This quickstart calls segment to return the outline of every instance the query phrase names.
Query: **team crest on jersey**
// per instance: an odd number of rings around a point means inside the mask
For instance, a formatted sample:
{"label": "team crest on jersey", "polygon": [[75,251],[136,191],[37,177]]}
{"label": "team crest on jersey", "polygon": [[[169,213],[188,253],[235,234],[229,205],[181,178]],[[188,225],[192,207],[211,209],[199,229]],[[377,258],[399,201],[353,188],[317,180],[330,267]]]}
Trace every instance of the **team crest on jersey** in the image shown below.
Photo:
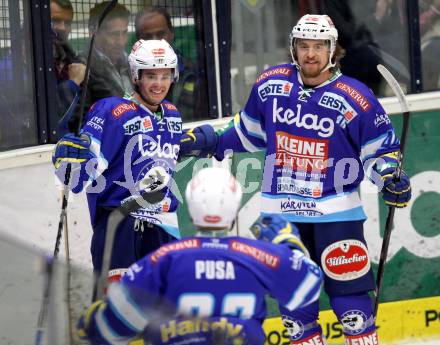
{"label": "team crest on jersey", "polygon": [[291,82],[283,80],[269,80],[259,86],[257,91],[260,98],[264,103],[267,100],[268,96],[280,96],[289,97],[293,85]]}
{"label": "team crest on jersey", "polygon": [[311,88],[302,88],[304,87],[300,85],[300,89],[298,92],[298,100],[303,102],[307,102],[310,97],[311,97],[313,92],[315,92],[315,90]]}
{"label": "team crest on jersey", "polygon": [[139,108],[133,103],[119,103],[112,111],[112,115],[117,118],[121,117],[122,115],[131,110],[137,111],[136,110]]}
{"label": "team crest on jersey", "polygon": [[341,90],[348,95],[366,112],[370,109],[371,106],[363,94],[362,94],[356,89],[351,86],[341,82],[338,82],[335,84],[336,88],[337,88]]}
{"label": "team crest on jersey", "polygon": [[338,281],[346,281],[356,279],[363,276],[369,272],[371,265],[367,249],[364,243],[358,240],[350,239],[333,243],[326,248],[324,250],[321,256],[321,261],[322,267],[327,276]]}
{"label": "team crest on jersey", "polygon": [[352,121],[358,114],[345,99],[345,98],[337,94],[329,92],[324,92],[319,101],[318,104],[326,108],[338,111],[343,117],[345,121],[344,122],[345,126],[342,127],[345,128],[346,124]]}
{"label": "team crest on jersey", "polygon": [[292,71],[292,69],[284,67],[280,67],[267,71],[263,72],[257,79],[256,82],[257,84],[271,76],[275,76],[280,75],[285,76],[287,77],[291,75]]}
{"label": "team crest on jersey", "polygon": [[124,134],[127,135],[131,135],[141,133],[145,133],[151,131],[153,131],[153,126],[152,121],[150,116],[140,117],[142,116],[137,116],[127,121],[123,124],[124,130]]}
{"label": "team crest on jersey", "polygon": [[343,328],[345,334],[356,335],[362,332],[366,329],[367,317],[365,313],[359,310],[349,310],[341,315],[341,321]]}
{"label": "team crest on jersey", "polygon": [[304,333],[304,328],[303,323],[299,320],[295,320],[290,317],[286,315],[282,315],[282,322],[288,333],[291,340],[296,340],[302,337]]}

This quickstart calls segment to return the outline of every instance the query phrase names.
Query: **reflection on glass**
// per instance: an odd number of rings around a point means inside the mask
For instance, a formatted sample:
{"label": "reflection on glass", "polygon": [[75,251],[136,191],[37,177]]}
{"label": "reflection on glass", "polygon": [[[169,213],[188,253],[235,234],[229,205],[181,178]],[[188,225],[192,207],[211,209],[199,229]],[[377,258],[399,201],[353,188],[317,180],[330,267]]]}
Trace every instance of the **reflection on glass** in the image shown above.
{"label": "reflection on glass", "polygon": [[440,88],[440,63],[439,59],[440,53],[440,0],[419,0],[419,20],[421,39],[422,67],[422,73],[423,87],[424,91],[432,91]]}
{"label": "reflection on glass", "polygon": [[31,43],[31,35],[27,26],[23,26],[25,22],[29,23],[28,13],[23,12],[23,1],[10,2],[0,4],[0,25],[2,29],[0,32],[0,151],[36,144],[37,140],[37,133],[35,117],[33,67]]}

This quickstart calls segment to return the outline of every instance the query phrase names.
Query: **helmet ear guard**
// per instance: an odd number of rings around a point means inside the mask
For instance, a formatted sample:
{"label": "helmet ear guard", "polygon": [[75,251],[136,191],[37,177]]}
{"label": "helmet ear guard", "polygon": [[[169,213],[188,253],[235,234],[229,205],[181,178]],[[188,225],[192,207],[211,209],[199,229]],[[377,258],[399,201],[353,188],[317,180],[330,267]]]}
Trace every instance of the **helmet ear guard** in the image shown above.
{"label": "helmet ear guard", "polygon": [[143,40],[141,39],[134,44],[128,59],[130,67],[132,80],[135,85],[140,78],[140,72],[144,69],[160,69],[169,68],[174,70],[174,82],[178,81],[179,74],[178,63],[178,58],[172,47],[170,45],[166,40]]}
{"label": "helmet ear guard", "polygon": [[336,44],[338,37],[338,33],[331,19],[328,15],[313,15],[307,14],[302,17],[299,20],[292,30],[289,36],[290,40],[290,51],[293,63],[295,65],[299,67],[295,57],[295,47],[297,39],[316,40],[328,40],[330,43],[330,48],[329,61],[327,65],[323,70],[324,71],[336,65],[337,64],[333,61],[333,56],[336,48]]}
{"label": "helmet ear guard", "polygon": [[185,196],[187,203],[189,213],[195,226],[207,230],[217,230],[230,229],[237,215],[240,206],[242,195],[242,189],[240,185],[227,169],[211,167],[202,169],[191,179],[186,188]]}

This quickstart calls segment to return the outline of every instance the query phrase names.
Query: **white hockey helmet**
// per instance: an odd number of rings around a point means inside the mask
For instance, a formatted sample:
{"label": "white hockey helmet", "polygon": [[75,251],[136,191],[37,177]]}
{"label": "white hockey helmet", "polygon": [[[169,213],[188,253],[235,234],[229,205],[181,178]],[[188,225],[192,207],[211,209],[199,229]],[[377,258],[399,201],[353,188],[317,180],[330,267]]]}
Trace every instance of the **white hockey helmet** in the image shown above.
{"label": "white hockey helmet", "polygon": [[230,229],[237,214],[239,209],[242,196],[242,189],[240,185],[228,170],[222,168],[212,167],[208,167],[200,170],[190,181],[187,186],[185,195],[189,212],[193,222],[196,227],[212,229],[215,230]]}
{"label": "white hockey helmet", "polygon": [[140,39],[133,46],[130,54],[128,60],[130,67],[133,83],[135,83],[139,80],[140,70],[147,69],[158,69],[169,68],[174,69],[174,81],[177,82],[179,76],[178,61],[178,57],[170,45],[166,40],[144,40]]}
{"label": "white hockey helmet", "polygon": [[335,66],[335,62],[331,62],[336,48],[336,44],[338,37],[338,33],[331,19],[328,15],[313,15],[307,14],[300,18],[296,25],[292,29],[290,36],[290,51],[294,65],[299,66],[295,58],[294,53],[295,44],[297,39],[324,40],[330,40],[330,47],[329,62],[323,71]]}

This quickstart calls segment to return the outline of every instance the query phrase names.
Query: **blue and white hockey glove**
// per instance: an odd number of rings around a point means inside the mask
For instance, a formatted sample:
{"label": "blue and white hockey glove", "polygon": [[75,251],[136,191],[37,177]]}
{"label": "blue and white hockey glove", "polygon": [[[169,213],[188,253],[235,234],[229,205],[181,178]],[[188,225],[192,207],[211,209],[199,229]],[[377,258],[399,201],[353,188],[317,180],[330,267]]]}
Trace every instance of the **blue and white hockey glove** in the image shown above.
{"label": "blue and white hockey glove", "polygon": [[274,214],[275,215],[270,215],[260,216],[250,229],[257,239],[270,242],[277,244],[284,244],[288,246],[292,249],[296,249],[302,251],[306,256],[310,256],[308,252],[301,240],[300,237],[298,228],[285,219],[283,216]]}
{"label": "blue and white hockey glove", "polygon": [[387,154],[380,157],[382,159],[382,163],[375,166],[376,173],[379,173],[383,182],[382,197],[386,205],[393,207],[402,208],[406,207],[411,197],[411,189],[410,180],[407,174],[402,169],[400,178],[396,180],[394,176],[394,173],[398,165],[397,156],[397,152],[392,152],[394,153]]}
{"label": "blue and white hockey glove", "polygon": [[77,332],[80,339],[85,339],[89,340],[91,344],[101,344],[105,343],[102,338],[102,337],[98,335],[94,328],[96,323],[95,318],[98,311],[102,311],[106,308],[106,304],[103,300],[99,300],[95,302],[85,311],[81,315],[77,325]]}
{"label": "blue and white hockey glove", "polygon": [[218,141],[218,137],[214,129],[211,125],[206,124],[198,127],[193,128],[188,130],[184,130],[180,142],[180,149],[179,156],[183,157],[185,156],[208,157],[212,156],[215,152],[217,145]]}
{"label": "blue and white hockey glove", "polygon": [[52,161],[56,169],[58,169],[62,163],[83,163],[94,157],[90,149],[91,140],[89,135],[83,133],[78,137],[72,133],[68,133],[61,138],[56,145],[54,149],[52,157]]}

